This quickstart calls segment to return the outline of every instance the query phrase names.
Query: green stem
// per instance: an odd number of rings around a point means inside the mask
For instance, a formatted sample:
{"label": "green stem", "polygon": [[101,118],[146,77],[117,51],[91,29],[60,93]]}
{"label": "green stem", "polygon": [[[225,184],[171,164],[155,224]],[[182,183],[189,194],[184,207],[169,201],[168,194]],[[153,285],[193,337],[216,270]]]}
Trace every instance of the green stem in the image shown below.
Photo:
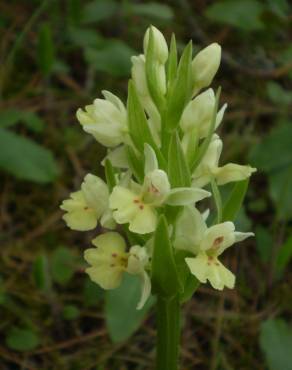
{"label": "green stem", "polygon": [[177,296],[168,299],[158,296],[157,303],[157,345],[156,366],[155,370],[178,370],[179,347],[180,331],[180,308],[179,297]]}

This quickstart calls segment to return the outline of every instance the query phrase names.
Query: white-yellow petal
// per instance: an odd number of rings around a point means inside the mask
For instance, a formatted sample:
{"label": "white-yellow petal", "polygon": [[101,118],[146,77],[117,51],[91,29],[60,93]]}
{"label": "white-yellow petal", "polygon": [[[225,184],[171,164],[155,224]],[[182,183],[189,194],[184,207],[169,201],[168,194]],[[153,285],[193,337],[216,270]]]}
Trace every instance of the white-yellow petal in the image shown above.
{"label": "white-yellow petal", "polygon": [[144,204],[143,208],[139,208],[138,211],[132,219],[129,224],[129,230],[135,233],[141,234],[145,234],[153,232],[155,230],[157,223],[157,214],[154,208],[148,205]]}
{"label": "white-yellow petal", "polygon": [[103,180],[98,177],[91,174],[87,174],[84,179],[83,183],[81,185],[81,189],[83,193],[85,199],[88,206],[96,211],[98,218],[104,213],[108,206],[108,201],[109,195],[108,188],[106,184]]}
{"label": "white-yellow petal", "polygon": [[151,281],[149,275],[145,272],[147,271],[142,271],[144,272],[140,275],[139,276],[141,280],[141,288],[142,286],[141,292],[141,296],[139,301],[137,307],[138,310],[142,309],[149,297],[151,293]]}
{"label": "white-yellow petal", "polygon": [[110,207],[113,211],[113,216],[117,223],[122,224],[130,222],[134,218],[136,214],[139,210],[140,202],[138,195],[130,190],[120,186],[116,186],[113,190],[112,194],[110,195],[109,202]]}
{"label": "white-yellow petal", "polygon": [[213,288],[218,290],[222,290],[225,286],[230,289],[233,289],[235,284],[235,277],[233,273],[224,266],[221,262],[217,260],[217,266],[216,264],[212,264],[209,268],[209,274],[208,279]]}
{"label": "white-yellow petal", "polygon": [[185,260],[190,270],[190,271],[200,282],[205,283],[207,282],[208,274],[208,266],[207,264],[208,258],[205,254],[201,253],[196,256],[197,257],[191,258],[186,258]]}
{"label": "white-yellow petal", "polygon": [[121,235],[115,232],[109,232],[98,236],[91,243],[97,247],[85,250],[84,255],[85,260],[92,266],[86,269],[86,271],[89,275],[91,279],[105,289],[114,289],[120,284],[123,272],[125,271],[127,263],[127,258],[125,252],[126,244]]}
{"label": "white-yellow petal", "polygon": [[223,223],[212,226],[206,231],[200,246],[201,251],[207,251],[211,249],[218,255],[222,253],[225,249],[229,247],[235,243],[235,237],[234,233],[235,227],[232,222],[227,221]]}
{"label": "white-yellow petal", "polygon": [[97,226],[98,216],[96,209],[90,208],[87,203],[82,191],[78,191],[70,194],[70,199],[64,200],[60,207],[63,210],[67,212],[63,216],[64,221],[66,222],[67,226],[73,230],[83,231],[87,231],[93,229]]}
{"label": "white-yellow petal", "polygon": [[106,290],[113,289],[117,288],[121,283],[124,271],[119,267],[114,267],[110,269],[106,266],[99,266],[97,267],[90,267],[85,270],[85,271],[89,276],[92,281],[99,285],[104,289]]}
{"label": "white-yellow petal", "polygon": [[250,177],[252,173],[253,173],[257,170],[256,169],[249,166],[240,165],[232,163],[228,164],[218,168],[215,173],[218,185],[223,185],[230,182],[240,181]]}
{"label": "white-yellow petal", "polygon": [[234,287],[235,281],[235,277],[232,272],[227,269],[217,258],[213,257],[209,257],[204,253],[200,253],[197,257],[193,258],[185,258],[186,262],[192,274],[197,277],[200,282],[205,283],[209,281],[213,288],[218,290],[222,290],[225,286],[231,289]]}
{"label": "white-yellow petal", "polygon": [[178,218],[175,228],[175,237],[174,244],[175,248],[189,251],[195,254],[199,253],[199,247],[206,230],[207,230],[207,226],[201,214],[195,207],[191,206],[185,206],[183,211]]}
{"label": "white-yellow petal", "polygon": [[92,240],[92,244],[94,245],[101,251],[109,254],[116,251],[120,253],[125,251],[126,247],[126,245],[125,241],[121,235],[119,233],[115,232],[109,232],[102,234]]}

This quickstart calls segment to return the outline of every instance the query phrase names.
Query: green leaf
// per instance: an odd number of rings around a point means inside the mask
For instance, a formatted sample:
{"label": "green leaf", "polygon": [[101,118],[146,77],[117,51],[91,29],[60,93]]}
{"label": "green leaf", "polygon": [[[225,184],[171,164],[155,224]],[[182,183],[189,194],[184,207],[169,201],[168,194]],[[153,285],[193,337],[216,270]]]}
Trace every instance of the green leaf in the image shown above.
{"label": "green leaf", "polygon": [[34,132],[38,133],[43,131],[45,124],[45,123],[42,118],[40,118],[37,114],[33,112],[25,111],[26,112],[22,112],[22,116],[20,120],[21,121],[25,124],[27,128],[28,128]]}
{"label": "green leaf", "polygon": [[55,52],[54,43],[51,30],[51,25],[46,23],[44,23],[41,27],[38,36],[38,63],[42,72],[45,76],[47,76],[51,73],[53,66],[55,58]]}
{"label": "green leaf", "polygon": [[291,354],[292,338],[292,329],[286,322],[281,319],[271,319],[262,323],[261,327],[260,338],[260,344],[261,348],[265,355],[269,369],[272,370],[292,370]]}
{"label": "green leaf", "polygon": [[34,280],[38,289],[45,291],[43,292],[48,292],[51,288],[51,279],[49,269],[49,264],[47,256],[44,254],[40,254],[35,260],[33,266],[33,274]]}
{"label": "green leaf", "polygon": [[277,210],[278,216],[283,219],[292,217],[292,153],[291,149],[292,145],[292,128],[289,123],[285,123],[274,129],[258,144],[254,147],[249,156],[251,163],[260,169],[268,173],[270,194]]}
{"label": "green leaf", "polygon": [[269,81],[267,84],[267,92],[268,96],[272,102],[280,106],[289,106],[292,102],[292,92],[287,90],[283,89],[281,85],[273,81]]}
{"label": "green leaf", "polygon": [[26,351],[30,351],[36,348],[39,344],[39,338],[37,334],[30,329],[21,328],[17,327],[12,327],[9,331],[6,337],[6,343],[9,348],[13,350],[24,352]]}
{"label": "green leaf", "polygon": [[292,236],[290,236],[281,247],[278,254],[276,261],[276,268],[278,275],[280,275],[281,276],[284,272],[285,268],[287,267],[290,262],[292,258]]}
{"label": "green leaf", "polygon": [[138,150],[142,153],[144,153],[144,143],[148,143],[155,151],[156,146],[151,133],[146,117],[145,113],[142,107],[135,88],[133,83],[130,79],[129,83],[127,109],[128,107],[128,120],[129,132],[134,144]]}
{"label": "green leaf", "polygon": [[109,159],[106,159],[105,164],[105,175],[107,184],[109,188],[110,193],[115,186],[116,184],[116,181],[113,167]]}
{"label": "green leaf", "polygon": [[271,232],[265,228],[259,225],[256,229],[255,233],[256,241],[256,248],[262,262],[267,263],[270,259],[272,255],[273,246],[274,244],[273,240],[271,236]]}
{"label": "green leaf", "polygon": [[217,215],[217,219],[216,223],[218,224],[222,222],[223,211],[222,207],[222,203],[221,194],[218,186],[214,177],[212,177],[211,180],[211,186],[215,204],[216,205]]}
{"label": "green leaf", "polygon": [[117,40],[107,41],[103,46],[98,49],[90,47],[86,47],[84,55],[87,63],[91,65],[96,71],[101,72],[105,72],[116,77],[120,77],[129,76],[131,67],[131,63],[130,60],[131,56],[135,54],[135,51],[128,46],[124,42]]}
{"label": "green leaf", "polygon": [[165,21],[169,21],[173,19],[174,15],[172,8],[169,5],[163,4],[156,2],[148,2],[150,3],[132,4],[130,10],[133,14],[143,17],[146,17],[152,19],[162,20]]}
{"label": "green leaf", "polygon": [[127,151],[127,155],[130,168],[132,172],[136,178],[140,183],[143,183],[144,176],[143,161],[142,155],[137,155],[132,147],[128,146],[126,149]]}
{"label": "green leaf", "polygon": [[83,301],[86,307],[90,307],[97,306],[100,302],[103,296],[104,292],[97,284],[93,282],[88,278],[86,278],[85,281],[83,291]]}
{"label": "green leaf", "polygon": [[82,17],[82,23],[86,24],[99,22],[107,19],[114,16],[118,9],[118,5],[115,1],[109,0],[96,0],[90,2],[84,6]]}
{"label": "green leaf", "polygon": [[58,247],[53,253],[51,259],[51,271],[53,280],[58,283],[62,285],[66,285],[70,281],[74,274],[76,262],[75,256],[71,252],[69,248],[63,247]]}
{"label": "green leaf", "polygon": [[80,315],[80,310],[74,305],[66,305],[63,309],[63,310],[62,314],[64,319],[69,321],[77,319]]}
{"label": "green leaf", "polygon": [[247,180],[240,181],[235,184],[231,192],[229,197],[225,203],[224,202],[222,213],[222,222],[229,221],[234,221],[242,205],[247,189],[248,189],[249,179],[245,179]]}
{"label": "green leaf", "polygon": [[5,128],[11,127],[12,126],[16,124],[21,120],[22,112],[22,111],[15,109],[5,109],[7,110],[2,110],[0,113],[0,127]]}
{"label": "green leaf", "polygon": [[149,299],[141,310],[137,310],[136,307],[139,301],[141,292],[141,283],[138,277],[127,274],[125,274],[123,281],[120,287],[114,290],[107,291],[105,298],[105,314],[108,331],[113,342],[122,342],[129,338],[140,326],[145,318],[147,313],[154,302],[153,298]]}
{"label": "green leaf", "polygon": [[278,216],[281,219],[288,219],[292,218],[292,169],[291,164],[290,166],[278,171],[272,172],[268,175],[269,181],[269,189],[271,198],[273,201],[277,210]]}
{"label": "green leaf", "polygon": [[252,164],[259,168],[261,170],[268,172],[281,169],[288,166],[292,166],[292,125],[288,123],[275,128],[254,147],[251,151],[249,158]]}
{"label": "green leaf", "polygon": [[173,82],[169,88],[167,96],[167,109],[165,117],[165,130],[171,131],[175,129],[178,125],[184,109],[186,105],[189,101],[191,99],[193,86],[193,81],[191,65],[192,59],[192,42],[190,42],[184,50],[181,58],[179,64],[177,71],[177,75]]}
{"label": "green leaf", "polygon": [[67,0],[67,16],[70,24],[77,25],[79,24],[81,19],[80,15],[82,12],[81,0]]}
{"label": "green leaf", "polygon": [[288,15],[290,10],[290,6],[287,0],[268,0],[268,4],[272,12],[279,17],[283,19],[287,18]]}
{"label": "green leaf", "polygon": [[75,27],[71,27],[68,32],[71,42],[77,46],[82,48],[91,47],[95,48],[96,47],[100,47],[104,44],[104,40],[96,30],[87,28]]}
{"label": "green leaf", "polygon": [[180,282],[174,257],[174,249],[170,241],[168,233],[168,225],[164,215],[161,215],[154,235],[154,246],[152,260],[152,278],[153,290],[158,294],[165,296],[173,296],[177,294],[182,290],[182,286]]}
{"label": "green leaf", "polygon": [[7,109],[0,112],[0,127],[5,128],[11,127],[20,122],[24,123],[26,127],[37,133],[42,131],[44,127],[44,122],[36,113],[32,112],[15,109],[11,108],[13,109]]}
{"label": "green leaf", "polygon": [[170,183],[173,188],[180,187],[189,187],[191,184],[191,177],[188,165],[184,154],[181,145],[177,131],[172,136],[169,147],[168,162],[168,172]]}
{"label": "green leaf", "polygon": [[170,46],[169,57],[167,63],[167,78],[168,84],[169,86],[173,84],[175,78],[177,73],[177,54],[176,39],[174,34],[172,34]]}
{"label": "green leaf", "polygon": [[264,28],[264,24],[261,20],[261,16],[264,10],[264,6],[259,2],[255,0],[225,0],[221,1],[217,1],[213,4],[208,7],[206,11],[206,16],[212,21],[229,25],[237,28],[241,30],[247,31],[260,30]]}
{"label": "green leaf", "polygon": [[0,145],[1,149],[0,154],[0,168],[8,172],[18,178],[21,179],[29,180],[40,183],[48,183],[54,181],[58,174],[58,168],[51,152],[48,150],[27,138],[19,136],[7,130],[0,128]]}

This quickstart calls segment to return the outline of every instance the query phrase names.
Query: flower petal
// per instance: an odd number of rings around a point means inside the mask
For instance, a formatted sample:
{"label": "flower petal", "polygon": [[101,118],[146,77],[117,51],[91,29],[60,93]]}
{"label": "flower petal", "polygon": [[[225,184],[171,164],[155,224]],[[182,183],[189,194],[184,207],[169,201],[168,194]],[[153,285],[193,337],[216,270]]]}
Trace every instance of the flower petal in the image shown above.
{"label": "flower petal", "polygon": [[114,289],[118,287],[122,281],[123,271],[121,268],[117,267],[110,268],[104,265],[105,266],[94,267],[90,267],[85,270],[85,271],[89,276],[91,280],[99,285],[104,289],[106,290],[110,289]]}
{"label": "flower petal", "polygon": [[190,271],[200,282],[205,283],[207,282],[208,272],[208,264],[207,266],[208,259],[207,255],[205,253],[201,253],[196,256],[197,257],[191,258],[186,258],[185,260],[190,270]]}
{"label": "flower petal", "polygon": [[232,163],[228,164],[218,168],[215,173],[218,185],[223,185],[230,182],[240,181],[252,176],[250,175],[256,171],[256,169],[251,167],[252,166],[245,166]]}
{"label": "flower petal", "polygon": [[109,195],[108,188],[106,184],[103,180],[98,177],[88,173],[85,177],[81,187],[84,197],[88,206],[96,211],[98,219],[107,208],[108,206],[108,201]]}
{"label": "flower petal", "polygon": [[108,232],[98,236],[94,239],[92,240],[92,244],[98,248],[100,252],[109,253],[109,254],[113,252],[124,252],[126,248],[126,244],[124,239],[119,233],[115,232]]}
{"label": "flower petal", "polygon": [[138,310],[142,309],[144,305],[148,299],[151,293],[151,281],[148,274],[144,271],[142,271],[144,272],[140,275],[142,287],[140,300],[138,303],[137,308]]}
{"label": "flower petal", "polygon": [[192,204],[201,200],[207,197],[211,197],[211,193],[205,190],[198,188],[175,188],[171,190],[170,191],[166,201],[167,204],[172,206],[187,205]]}
{"label": "flower petal", "polygon": [[206,251],[212,249],[213,249],[217,252],[216,255],[221,254],[224,250],[230,246],[235,243],[235,238],[234,233],[235,227],[233,223],[228,221],[223,223],[212,226],[207,230],[205,234],[200,247],[202,251]]}
{"label": "flower petal", "polygon": [[120,186],[116,186],[113,190],[112,194],[110,196],[109,201],[110,207],[113,211],[113,216],[117,223],[122,224],[130,222],[135,216],[139,209],[138,203],[134,202],[139,199],[137,194],[130,190]]}
{"label": "flower petal", "polygon": [[152,207],[148,205],[144,205],[143,209],[138,209],[138,211],[130,222],[129,226],[129,230],[136,233],[143,234],[150,233],[154,231],[156,227],[157,221],[157,216],[156,212]]}
{"label": "flower petal", "polygon": [[178,249],[188,250],[195,254],[199,252],[199,246],[202,240],[204,234],[207,229],[207,227],[201,214],[195,207],[190,206],[186,207],[185,206],[183,211],[178,218],[175,228],[175,234],[174,247]]}

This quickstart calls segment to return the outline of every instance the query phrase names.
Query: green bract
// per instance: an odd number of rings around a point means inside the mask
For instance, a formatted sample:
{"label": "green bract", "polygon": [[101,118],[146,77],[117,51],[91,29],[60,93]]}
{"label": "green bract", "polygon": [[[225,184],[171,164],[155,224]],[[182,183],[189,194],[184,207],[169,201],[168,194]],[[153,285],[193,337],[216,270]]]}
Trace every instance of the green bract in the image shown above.
{"label": "green bract", "polygon": [[[248,179],[255,169],[248,166],[233,163],[223,164],[219,163],[223,142],[215,131],[222,121],[227,104],[219,107],[220,87],[216,93],[209,87],[220,65],[221,47],[215,43],[202,50],[193,58],[191,41],[185,48],[179,59],[174,34],[172,38],[170,48],[160,30],[151,26],[146,32],[144,39],[144,54],[132,57],[132,76],[128,86],[128,96],[124,103],[116,95],[103,90],[104,99],[95,99],[93,104],[77,110],[77,117],[85,132],[93,135],[96,140],[107,148],[107,154],[102,163],[105,168],[106,183],[95,175],[88,174],[81,185],[81,189],[71,194],[69,199],[63,202],[61,208],[66,212],[63,217],[68,226],[73,229],[83,231],[95,229],[99,222],[105,230],[93,239],[94,248],[87,249],[84,256],[89,265],[86,271],[92,280],[105,289],[115,289],[120,285],[125,274],[135,275],[141,283],[141,298],[137,308],[142,307],[152,292],[164,308],[177,307],[180,301],[188,300],[200,283],[209,282],[213,288],[221,290],[225,287],[234,288],[235,276],[218,259],[228,247],[254,234],[236,232],[233,222],[243,200],[247,187]],[[225,203],[221,200],[220,186],[230,182],[237,182]],[[118,232],[107,231],[119,225]],[[209,219],[215,221],[206,223],[206,217],[211,212]],[[212,195],[215,201],[207,202]],[[209,213],[209,205],[215,206]]]}

